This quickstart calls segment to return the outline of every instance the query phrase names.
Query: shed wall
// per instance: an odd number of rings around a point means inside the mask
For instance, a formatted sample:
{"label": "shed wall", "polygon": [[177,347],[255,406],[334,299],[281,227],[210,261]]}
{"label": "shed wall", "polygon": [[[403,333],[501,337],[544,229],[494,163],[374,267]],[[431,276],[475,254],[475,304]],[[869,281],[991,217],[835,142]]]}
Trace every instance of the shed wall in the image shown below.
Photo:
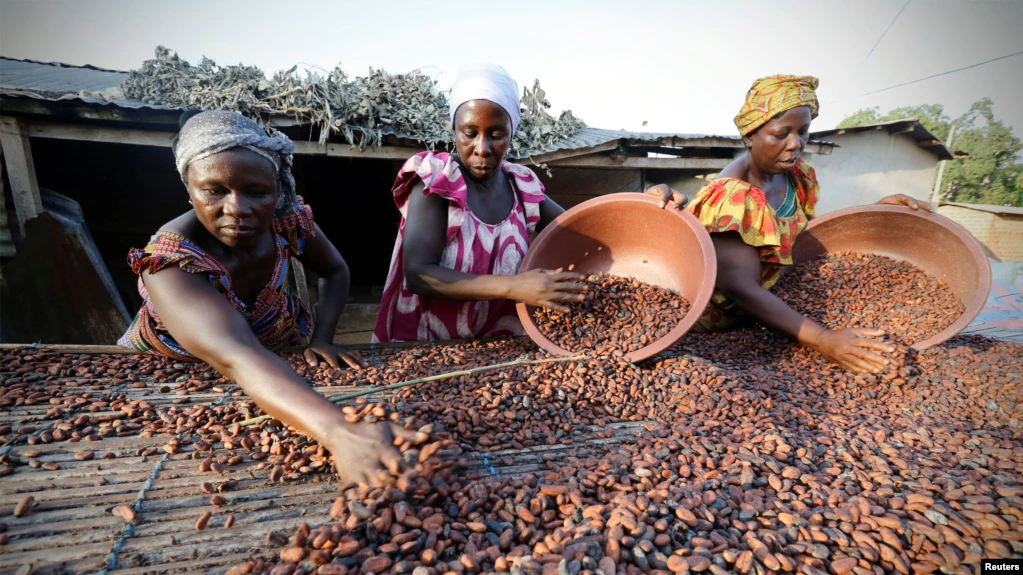
{"label": "shed wall", "polygon": [[817,212],[821,214],[852,206],[876,203],[880,199],[891,194],[902,193],[927,202],[930,198],[937,167],[937,159],[935,155],[919,147],[915,141],[905,135],[891,135],[885,129],[831,136],[827,138],[839,144],[832,154],[807,156],[807,160],[814,166],[821,189]]}

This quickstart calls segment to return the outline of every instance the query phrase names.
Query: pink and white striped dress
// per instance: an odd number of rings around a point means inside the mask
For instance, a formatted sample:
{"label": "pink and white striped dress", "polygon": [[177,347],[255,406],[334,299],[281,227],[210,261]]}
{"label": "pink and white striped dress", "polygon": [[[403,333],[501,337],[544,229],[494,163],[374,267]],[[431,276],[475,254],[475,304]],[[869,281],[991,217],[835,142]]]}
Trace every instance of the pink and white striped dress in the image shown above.
{"label": "pink and white striped dress", "polygon": [[484,223],[473,214],[467,203],[467,186],[457,162],[449,153],[422,152],[409,159],[402,168],[392,189],[394,199],[402,217],[382,300],[373,335],[373,342],[442,340],[524,334],[515,310],[515,302],[508,300],[468,301],[447,301],[420,296],[407,290],[403,260],[403,240],[409,197],[414,186],[422,180],[427,195],[437,195],[449,201],[446,242],[439,264],[446,268],[474,275],[515,275],[527,249],[531,234],[540,220],[540,205],[545,199],[543,185],[535,174],[524,166],[503,162],[501,168],[508,177],[515,192],[514,204],[506,220],[494,225]]}

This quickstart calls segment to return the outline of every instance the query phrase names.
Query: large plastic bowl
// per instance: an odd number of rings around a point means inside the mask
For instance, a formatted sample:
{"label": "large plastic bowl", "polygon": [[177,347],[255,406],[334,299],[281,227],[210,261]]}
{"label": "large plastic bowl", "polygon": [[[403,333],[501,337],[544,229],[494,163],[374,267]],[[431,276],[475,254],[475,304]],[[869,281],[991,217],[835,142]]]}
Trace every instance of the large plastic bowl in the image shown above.
{"label": "large plastic bowl", "polygon": [[[712,295],[716,278],[716,258],[710,236],[694,215],[668,207],[662,210],[654,197],[636,193],[621,193],[594,198],[571,208],[553,221],[534,240],[521,263],[520,271],[561,268],[585,274],[603,272],[637,279],[646,283],[674,290],[684,296],[692,304],[689,313],[668,334],[644,347],[626,354],[625,358],[632,363],[647,359],[667,349],[691,329],[706,307]],[[519,302],[517,311],[525,330],[535,343],[554,355],[568,356],[574,353],[555,344],[541,333],[534,322],[534,307]]]}
{"label": "large plastic bowl", "polygon": [[988,259],[981,245],[971,234],[948,218],[937,214],[900,206],[870,205],[853,207],[829,213],[813,220],[798,237],[793,247],[793,263],[797,265],[824,254],[852,251],[880,255],[908,262],[946,282],[965,307],[964,313],[946,329],[912,346],[919,350],[942,343],[955,336],[970,324],[983,309],[991,288],[991,271]]}

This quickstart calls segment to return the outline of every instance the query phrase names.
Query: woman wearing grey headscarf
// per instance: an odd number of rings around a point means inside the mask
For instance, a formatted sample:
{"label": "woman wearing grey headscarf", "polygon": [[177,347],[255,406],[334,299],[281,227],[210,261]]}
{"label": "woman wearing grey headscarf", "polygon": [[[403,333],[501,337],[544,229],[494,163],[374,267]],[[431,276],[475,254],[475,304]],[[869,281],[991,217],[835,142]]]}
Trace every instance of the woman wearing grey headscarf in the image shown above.
{"label": "woman wearing grey headscarf", "polygon": [[[138,276],[143,306],[119,344],[143,352],[158,353],[180,361],[205,361],[243,388],[266,413],[316,439],[332,453],[337,471],[345,480],[370,481],[385,467],[395,471],[401,459],[393,444],[393,435],[408,433],[397,425],[347,424],[341,410],[314,391],[271,349],[300,343],[302,336],[312,336],[304,355],[310,366],[324,361],[337,368],[339,358],[356,370],[363,364],[358,354],[340,350],[331,341],[349,292],[349,272],[345,261],[312,219],[312,210],[297,196],[291,171],[293,143],[279,131],[268,135],[257,123],[234,112],[208,111],[189,118],[172,144],[176,163],[193,209],[162,226],[144,250],[132,250],[128,259]],[[289,258],[295,257],[320,276],[317,326],[299,299],[286,289]]]}

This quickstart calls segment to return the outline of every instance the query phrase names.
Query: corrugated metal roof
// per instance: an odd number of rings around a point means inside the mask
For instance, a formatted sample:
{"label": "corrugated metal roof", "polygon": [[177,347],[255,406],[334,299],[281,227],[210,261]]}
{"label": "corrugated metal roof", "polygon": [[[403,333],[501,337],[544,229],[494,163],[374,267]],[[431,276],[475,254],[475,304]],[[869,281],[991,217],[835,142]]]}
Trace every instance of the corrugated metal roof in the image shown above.
{"label": "corrugated metal roof", "polygon": [[55,62],[42,62],[30,60],[22,60],[0,57],[0,94],[15,96],[32,97],[47,100],[71,100],[100,105],[112,104],[120,107],[136,109],[145,108],[164,110],[175,109],[163,106],[148,104],[142,101],[125,97],[119,86],[128,76],[128,72],[100,68],[93,66],[76,66]]}
{"label": "corrugated metal roof", "polygon": [[62,64],[0,58],[0,86],[26,89],[49,95],[77,94],[83,91],[95,92],[115,87],[123,82],[129,74],[125,72],[101,69],[90,66],[71,66]]}
{"label": "corrugated metal roof", "polygon": [[969,156],[964,152],[955,152],[951,150],[921,124],[917,118],[905,118],[873,124],[813,132],[809,135],[816,139],[838,136],[846,134],[885,129],[892,135],[905,135],[913,139],[923,148],[933,153],[943,160],[949,160]]}
{"label": "corrugated metal roof", "polygon": [[[93,104],[110,104],[127,108],[143,108],[171,110],[176,108],[147,104],[136,99],[125,98],[119,86],[128,76],[127,72],[103,69],[92,66],[76,66],[0,57],[0,94],[40,98],[47,100],[73,100]],[[674,147],[742,147],[742,139],[737,136],[717,136],[697,134],[639,132],[593,128],[587,127],[578,131],[570,137],[559,141],[532,155],[537,158],[563,151],[565,156],[576,155],[569,152],[597,148],[606,149],[615,142],[621,141],[631,146],[644,145]],[[402,138],[406,136],[385,128],[383,133]],[[281,116],[283,124],[293,125],[293,119]]]}
{"label": "corrugated metal roof", "polygon": [[662,143],[667,146],[678,147],[700,144],[705,147],[708,143],[715,143],[729,145],[741,145],[741,138],[737,136],[711,136],[699,134],[634,132],[586,127],[576,132],[569,138],[556,142],[541,152],[545,154],[562,150],[577,149],[583,149],[598,146],[616,140],[627,140],[637,143],[657,144]]}
{"label": "corrugated metal roof", "polygon": [[1023,216],[1023,207],[1003,206],[984,204],[973,204],[953,202],[942,202],[941,206],[947,205],[974,210],[987,212],[1002,215],[1006,215]]}

